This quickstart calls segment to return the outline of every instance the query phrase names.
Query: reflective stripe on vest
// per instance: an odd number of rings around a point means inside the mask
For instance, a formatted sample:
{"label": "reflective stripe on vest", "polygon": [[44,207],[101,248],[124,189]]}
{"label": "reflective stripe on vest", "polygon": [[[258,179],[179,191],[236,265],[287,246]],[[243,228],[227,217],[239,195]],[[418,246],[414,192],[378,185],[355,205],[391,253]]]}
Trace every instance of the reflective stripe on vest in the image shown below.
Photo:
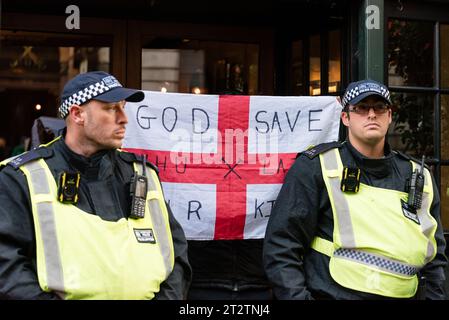
{"label": "reflective stripe on vest", "polygon": [[343,169],[340,157],[334,152],[332,150],[337,150],[339,149],[333,149],[329,152],[323,153],[323,163],[329,179],[333,193],[334,198],[335,212],[338,218],[337,221],[340,232],[342,247],[349,248],[355,248],[355,242],[353,228],[348,204],[342,192],[340,192],[340,175]]}
{"label": "reflective stripe on vest", "polygon": [[[72,205],[62,204],[57,201],[56,186],[53,176],[44,160],[40,159],[25,164],[20,168],[26,175],[29,187],[35,225],[38,280],[43,291],[52,291],[68,299],[151,299],[159,289],[159,284],[168,277],[174,267],[174,252],[167,210],[156,173],[152,170],[146,170],[149,183],[148,199],[144,219],[121,219],[115,222],[102,220],[99,216],[86,213]],[[144,232],[144,239],[139,238],[140,232]],[[155,240],[148,243],[153,234]]]}
{"label": "reflective stripe on vest", "polygon": [[339,248],[334,252],[334,256],[338,256],[348,260],[352,260],[368,265],[375,266],[380,269],[393,273],[400,275],[411,276],[415,275],[418,271],[418,267],[411,265],[406,264],[401,262],[378,255],[353,249],[345,249]]}
{"label": "reflective stripe on vest", "polygon": [[[30,193],[35,198],[32,202],[33,210],[38,214],[38,219],[34,219],[35,224],[39,223],[39,228],[35,228],[36,237],[41,239],[44,247],[43,253],[45,257],[46,275],[46,285],[61,295],[65,291],[64,286],[64,282],[59,249],[56,232],[53,203],[54,200],[49,187],[50,186],[44,166],[45,164],[44,160],[40,160],[27,163],[21,168],[27,176],[31,178],[29,183],[30,189]],[[43,280],[39,279],[40,283]]]}
{"label": "reflective stripe on vest", "polygon": [[[417,212],[418,223],[409,217],[410,212],[405,212],[402,203],[408,197],[405,192],[374,187],[361,183],[359,193],[343,193],[340,188],[343,166],[338,149],[332,149],[320,155],[323,178],[328,192],[333,213],[334,223],[333,242],[316,237],[311,244],[312,248],[331,257],[329,268],[332,277],[341,285],[356,290],[393,297],[410,297],[415,293],[417,284],[416,274],[426,263],[434,258],[436,251],[436,242],[434,236],[437,224],[435,220],[430,214],[430,206],[433,198],[432,179],[429,171],[425,169],[425,183],[422,206]],[[412,162],[413,170],[416,163]]]}
{"label": "reflective stripe on vest", "polygon": [[334,251],[333,243],[325,239],[318,237],[314,237],[311,247],[317,251],[330,257],[334,255],[345,259],[352,260],[368,265],[375,266],[380,269],[400,275],[412,276],[418,273],[419,269],[418,267],[395,260],[371,253],[360,251],[362,250],[340,248]]}

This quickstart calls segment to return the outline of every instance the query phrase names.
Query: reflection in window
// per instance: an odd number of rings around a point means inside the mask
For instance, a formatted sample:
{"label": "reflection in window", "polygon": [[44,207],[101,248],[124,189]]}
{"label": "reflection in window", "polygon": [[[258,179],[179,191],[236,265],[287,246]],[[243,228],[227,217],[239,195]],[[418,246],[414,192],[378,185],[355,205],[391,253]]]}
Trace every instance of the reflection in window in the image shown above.
{"label": "reflection in window", "polygon": [[441,122],[440,120],[441,128],[441,158],[444,160],[449,160],[449,95],[441,95]]}
{"label": "reflection in window", "polygon": [[393,120],[389,132],[388,140],[393,149],[400,150],[408,154],[413,155],[419,158],[423,155],[434,157],[434,143],[433,139],[434,135],[433,106],[434,96],[428,94],[392,93],[392,101],[394,106],[393,111]]}
{"label": "reflection in window", "polygon": [[310,83],[309,94],[311,95],[321,95],[321,54],[320,39],[320,35],[315,35],[310,37],[310,45],[309,78]]}
{"label": "reflection in window", "polygon": [[388,63],[389,85],[398,86],[433,86],[434,72],[434,25],[430,22],[414,21],[391,19],[388,22]]}
{"label": "reflection in window", "polygon": [[304,74],[303,65],[303,42],[300,40],[292,42],[292,64],[291,69],[292,75],[291,73],[292,78],[291,83],[291,94],[296,95],[303,95],[304,93],[303,72]]}
{"label": "reflection in window", "polygon": [[340,30],[329,31],[329,71],[328,75],[329,79],[329,86],[328,93],[334,93],[340,91],[341,81],[341,47]]}
{"label": "reflection in window", "polygon": [[57,97],[62,90],[63,85],[69,80],[78,74],[90,71],[99,70],[108,72],[110,64],[110,47],[76,47],[41,45],[33,45],[25,42],[20,45],[10,45],[3,43],[0,52],[0,82],[4,88],[22,88],[26,90],[33,89],[51,90]]}
{"label": "reflection in window", "polygon": [[449,88],[449,25],[441,25],[440,30],[440,49],[441,49],[440,53],[441,65],[441,76],[440,74],[441,80],[441,86],[447,88]]}
{"label": "reflection in window", "polygon": [[[217,94],[248,94],[252,95],[258,93],[258,59],[259,55],[258,46],[250,44],[229,43],[183,39],[170,47],[166,49],[142,49],[142,89],[155,91],[191,93],[200,94],[204,93]],[[152,46],[151,42],[148,46]]]}
{"label": "reflection in window", "polygon": [[178,92],[180,73],[179,67],[180,65],[180,54],[179,50],[165,49],[160,50],[148,49],[142,49],[142,83],[141,88],[144,90],[168,92]]}
{"label": "reflection in window", "polygon": [[444,230],[445,229],[449,229],[449,166],[442,166],[441,169],[441,188],[440,192],[441,204],[441,217]]}
{"label": "reflection in window", "polygon": [[2,101],[2,115],[0,119],[0,136],[4,136],[11,147],[20,143],[25,137],[30,135],[32,125],[35,119],[42,116],[56,117],[60,99],[60,95],[66,82],[78,74],[89,71],[100,70],[108,72],[110,68],[110,47],[111,39],[104,37],[33,32],[1,30],[0,49],[0,101]]}

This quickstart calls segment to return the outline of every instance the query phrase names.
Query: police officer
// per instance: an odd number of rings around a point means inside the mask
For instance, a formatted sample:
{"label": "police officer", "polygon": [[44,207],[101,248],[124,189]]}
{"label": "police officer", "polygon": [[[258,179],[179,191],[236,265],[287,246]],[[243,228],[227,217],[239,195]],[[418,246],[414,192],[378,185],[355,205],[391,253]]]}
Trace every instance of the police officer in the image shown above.
{"label": "police officer", "polygon": [[187,246],[184,234],[164,200],[156,169],[141,156],[118,150],[124,137],[127,118],[124,109],[126,101],[139,102],[144,98],[143,92],[122,87],[115,77],[104,72],[95,71],[78,75],[67,83],[63,90],[59,111],[67,126],[62,136],[47,144],[3,163],[0,177],[0,297],[13,299],[185,299],[191,277],[191,270],[187,258]]}
{"label": "police officer", "polygon": [[[348,138],[342,143],[335,142],[318,145],[300,154],[288,173],[270,216],[264,244],[264,266],[268,277],[274,286],[274,293],[278,299],[365,299],[412,298],[416,295],[420,279],[426,279],[424,297],[430,299],[444,299],[444,268],[448,260],[444,255],[445,243],[440,218],[440,204],[437,187],[428,169],[421,170],[421,161],[416,161],[402,153],[391,150],[385,138],[392,116],[390,93],[386,86],[370,79],[349,84],[342,100],[343,108],[341,118],[348,131]],[[419,178],[414,185],[410,182],[414,174]],[[409,203],[410,196],[420,200]]]}

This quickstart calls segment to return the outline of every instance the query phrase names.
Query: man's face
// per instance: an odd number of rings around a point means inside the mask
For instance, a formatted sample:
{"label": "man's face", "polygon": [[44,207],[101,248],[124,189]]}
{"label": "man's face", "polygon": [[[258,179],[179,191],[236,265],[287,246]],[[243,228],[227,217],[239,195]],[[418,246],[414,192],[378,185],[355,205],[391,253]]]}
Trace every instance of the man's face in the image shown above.
{"label": "man's face", "polygon": [[121,147],[125,134],[125,126],[128,121],[124,109],[125,101],[110,103],[103,102],[95,100],[92,100],[81,107],[83,110],[82,116],[84,119],[84,135],[89,142],[97,146],[98,150],[111,149],[115,149]]}
{"label": "man's face", "polygon": [[389,125],[392,120],[392,110],[386,106],[385,101],[378,97],[374,96],[370,96],[355,105],[349,105],[349,116],[347,112],[342,112],[342,120],[344,125],[348,127],[350,141],[356,140],[361,143],[369,145],[375,145],[384,140],[388,130]]}

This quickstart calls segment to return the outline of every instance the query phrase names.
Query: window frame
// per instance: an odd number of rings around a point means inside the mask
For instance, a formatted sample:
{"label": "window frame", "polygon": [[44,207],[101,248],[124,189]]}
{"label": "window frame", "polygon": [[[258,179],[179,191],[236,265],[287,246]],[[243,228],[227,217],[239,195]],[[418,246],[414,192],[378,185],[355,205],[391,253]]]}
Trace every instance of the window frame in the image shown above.
{"label": "window frame", "polygon": [[[292,95],[293,76],[292,71],[293,58],[292,55],[292,46],[294,42],[298,41],[302,42],[302,57],[303,71],[302,76],[303,88],[300,96],[310,96],[310,49],[311,37],[318,35],[320,38],[320,94],[316,96],[328,95],[337,96],[342,96],[348,78],[347,61],[347,45],[348,45],[346,25],[342,23],[337,25],[329,26],[325,29],[300,35],[296,35],[289,38],[285,47],[285,52],[283,56],[287,58],[284,60],[289,62],[285,65],[285,72],[278,75],[278,78],[285,75],[286,81],[284,82],[285,86],[281,92],[277,92],[278,95],[284,92],[288,95]],[[329,47],[329,33],[336,30],[340,31],[340,73],[341,77],[340,82],[340,89],[335,92],[329,93],[329,60],[330,56]]]}
{"label": "window frame", "polygon": [[59,16],[34,14],[16,13],[11,13],[7,12],[2,14],[1,26],[0,29],[14,31],[53,33],[61,38],[87,35],[101,39],[107,37],[111,40],[110,47],[110,63],[111,73],[115,75],[124,85],[127,85],[126,72],[126,57],[125,53],[126,41],[126,32],[127,28],[126,21],[117,19],[96,18],[86,17],[82,17],[82,26],[79,30],[75,29],[71,30],[66,29],[65,22],[67,16],[63,15]]}
{"label": "window frame", "polygon": [[[449,24],[449,6],[441,4],[435,4],[412,2],[404,3],[402,8],[398,7],[396,3],[388,0],[385,4],[384,26],[385,30],[384,44],[384,83],[388,83],[388,42],[389,36],[387,26],[389,19],[396,19],[409,21],[432,22],[434,26],[434,61],[433,65],[434,77],[434,82],[432,87],[409,86],[389,86],[390,92],[401,93],[418,93],[433,94],[434,98],[434,102],[433,106],[434,110],[434,157],[425,161],[434,167],[434,176],[436,184],[440,191],[442,187],[441,171],[441,167],[449,166],[449,159],[441,159],[441,94],[449,94],[449,88],[441,88],[440,75],[441,71],[440,64],[440,26],[443,24]],[[449,230],[444,230],[447,235]]]}
{"label": "window frame", "polygon": [[144,48],[144,44],[153,39],[158,38],[166,38],[170,39],[177,38],[183,39],[183,38],[201,41],[231,42],[236,43],[255,44],[259,46],[259,66],[258,91],[262,94],[271,96],[274,92],[274,68],[273,64],[274,58],[273,46],[274,38],[274,33],[272,28],[252,27],[226,26],[182,23],[170,23],[136,20],[129,20],[128,23],[127,71],[128,85],[133,87],[140,88],[141,84],[141,50]]}

